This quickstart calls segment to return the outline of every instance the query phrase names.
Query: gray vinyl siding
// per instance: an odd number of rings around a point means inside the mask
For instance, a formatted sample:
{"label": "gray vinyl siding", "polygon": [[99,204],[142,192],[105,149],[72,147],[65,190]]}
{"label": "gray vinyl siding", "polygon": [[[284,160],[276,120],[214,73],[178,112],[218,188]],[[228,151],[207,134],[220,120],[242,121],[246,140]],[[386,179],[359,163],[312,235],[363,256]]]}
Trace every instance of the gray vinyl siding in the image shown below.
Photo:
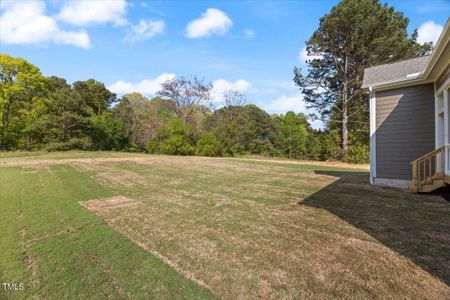
{"label": "gray vinyl siding", "polygon": [[380,178],[399,179],[411,180],[411,171],[410,162],[435,149],[435,127],[434,104],[434,84],[421,85],[376,92],[376,177]]}

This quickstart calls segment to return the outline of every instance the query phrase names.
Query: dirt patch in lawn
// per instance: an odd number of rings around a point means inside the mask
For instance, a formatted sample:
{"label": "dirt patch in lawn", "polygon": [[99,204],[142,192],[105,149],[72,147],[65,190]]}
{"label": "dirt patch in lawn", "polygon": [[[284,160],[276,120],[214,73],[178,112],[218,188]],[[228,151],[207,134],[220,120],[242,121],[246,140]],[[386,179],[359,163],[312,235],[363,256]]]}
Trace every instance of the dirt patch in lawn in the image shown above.
{"label": "dirt patch in lawn", "polygon": [[107,221],[109,225],[115,228],[119,232],[127,237],[144,250],[157,257],[176,270],[180,274],[193,281],[199,285],[211,291],[212,289],[204,282],[196,278],[193,273],[183,269],[174,261],[163,255],[150,246],[140,242],[139,240],[135,240],[132,236],[126,234],[126,231],[113,221],[116,211],[122,209],[128,209],[139,210],[142,203],[141,201],[132,199],[124,196],[120,196],[107,197],[109,198],[96,199],[80,202],[81,205]]}
{"label": "dirt patch in lawn", "polygon": [[116,209],[119,208],[139,205],[140,201],[135,200],[124,196],[115,196],[106,198],[96,199],[85,201],[81,201],[80,204],[91,211],[104,215],[112,209]]}

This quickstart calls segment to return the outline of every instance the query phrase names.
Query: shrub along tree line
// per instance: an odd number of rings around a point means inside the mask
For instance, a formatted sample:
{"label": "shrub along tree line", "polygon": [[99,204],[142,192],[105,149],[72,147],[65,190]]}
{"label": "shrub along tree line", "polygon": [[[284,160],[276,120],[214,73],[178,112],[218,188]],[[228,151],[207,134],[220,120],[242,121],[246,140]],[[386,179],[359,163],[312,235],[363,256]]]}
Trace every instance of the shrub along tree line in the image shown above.
{"label": "shrub along tree line", "polygon": [[74,149],[93,150],[144,151],[151,153],[158,153],[179,155],[228,156],[251,154],[322,160],[333,158],[335,148],[339,146],[333,136],[327,131],[313,129],[304,114],[291,112],[281,115],[275,114],[271,115],[255,105],[246,103],[246,95],[234,90],[227,91],[223,96],[225,105],[218,109],[212,109],[212,85],[196,78],[178,78],[164,83],[157,97],[149,99],[138,93],[127,94],[120,98],[106,88],[104,84],[93,79],[79,81],[69,84],[65,79],[56,77],[44,77],[37,67],[23,59],[0,54],[0,149],[4,151],[25,150],[40,150],[57,151]]}

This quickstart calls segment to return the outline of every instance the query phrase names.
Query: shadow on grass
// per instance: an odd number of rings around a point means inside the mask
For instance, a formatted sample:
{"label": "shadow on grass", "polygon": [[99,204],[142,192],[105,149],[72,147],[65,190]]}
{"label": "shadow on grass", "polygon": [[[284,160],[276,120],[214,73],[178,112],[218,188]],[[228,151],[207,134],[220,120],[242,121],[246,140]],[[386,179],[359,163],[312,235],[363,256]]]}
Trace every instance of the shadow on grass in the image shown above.
{"label": "shadow on grass", "polygon": [[298,204],[319,208],[323,208],[368,234],[389,248],[410,259],[414,263],[443,281],[450,287],[450,203],[438,196],[413,194],[406,190],[371,186],[368,182],[368,173],[324,171],[315,171],[316,174],[332,176],[339,178],[335,182],[322,189]]}

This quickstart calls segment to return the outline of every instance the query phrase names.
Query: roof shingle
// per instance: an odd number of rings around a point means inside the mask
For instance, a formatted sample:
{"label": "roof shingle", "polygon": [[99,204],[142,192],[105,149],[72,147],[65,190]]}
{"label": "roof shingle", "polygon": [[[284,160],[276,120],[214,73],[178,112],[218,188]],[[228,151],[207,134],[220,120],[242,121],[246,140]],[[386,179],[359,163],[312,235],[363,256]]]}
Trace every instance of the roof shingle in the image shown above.
{"label": "roof shingle", "polygon": [[361,88],[366,88],[370,86],[376,86],[382,84],[394,83],[400,81],[406,80],[408,75],[423,72],[430,57],[430,55],[415,58],[391,63],[372,67],[365,69],[363,83]]}

